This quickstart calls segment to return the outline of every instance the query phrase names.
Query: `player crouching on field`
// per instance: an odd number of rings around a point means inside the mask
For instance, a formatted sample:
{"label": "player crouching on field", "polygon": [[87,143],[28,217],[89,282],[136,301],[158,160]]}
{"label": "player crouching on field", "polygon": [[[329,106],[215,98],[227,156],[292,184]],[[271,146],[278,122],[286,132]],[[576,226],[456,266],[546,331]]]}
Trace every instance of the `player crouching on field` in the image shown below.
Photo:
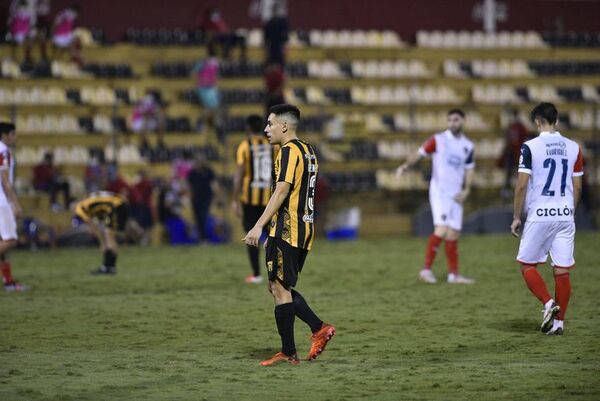
{"label": "player crouching on field", "polygon": [[130,226],[134,231],[141,232],[141,228],[130,218],[129,206],[124,198],[120,195],[105,191],[93,193],[73,206],[76,217],[88,224],[92,232],[98,239],[103,255],[103,263],[98,269],[91,271],[91,275],[112,275],[116,273],[116,265],[118,248],[116,234],[119,231],[124,231],[126,226]]}
{"label": "player crouching on field", "polygon": [[[583,161],[581,149],[577,143],[561,135],[556,129],[559,113],[552,103],[540,103],[531,111],[531,119],[538,129],[539,136],[524,143],[521,149],[517,183],[515,189],[513,219],[510,232],[517,238],[521,227],[521,215],[525,206],[527,215],[516,260],[521,264],[521,271],[528,288],[544,305],[541,331],[549,335],[562,335],[564,328],[564,318],[571,294],[570,271],[575,265],[574,253],[575,229],[574,213],[581,196],[583,169]],[[555,282],[555,300],[551,297],[544,280],[537,269],[537,265],[546,262],[549,253],[551,258]]]}

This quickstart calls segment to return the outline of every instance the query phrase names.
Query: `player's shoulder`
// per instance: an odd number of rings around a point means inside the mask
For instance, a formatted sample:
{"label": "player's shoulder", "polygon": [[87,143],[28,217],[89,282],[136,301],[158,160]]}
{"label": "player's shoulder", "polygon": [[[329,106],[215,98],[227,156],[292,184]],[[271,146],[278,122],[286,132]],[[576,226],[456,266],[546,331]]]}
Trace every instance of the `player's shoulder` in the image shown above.
{"label": "player's shoulder", "polygon": [[463,133],[462,138],[462,140],[466,146],[470,147],[472,150],[474,147],[474,142]]}
{"label": "player's shoulder", "polygon": [[4,142],[0,141],[0,152],[4,152],[8,150],[9,149],[7,145]]}
{"label": "player's shoulder", "polygon": [[561,133],[561,138],[565,141],[567,145],[575,148],[579,148],[579,144],[574,140],[566,136]]}

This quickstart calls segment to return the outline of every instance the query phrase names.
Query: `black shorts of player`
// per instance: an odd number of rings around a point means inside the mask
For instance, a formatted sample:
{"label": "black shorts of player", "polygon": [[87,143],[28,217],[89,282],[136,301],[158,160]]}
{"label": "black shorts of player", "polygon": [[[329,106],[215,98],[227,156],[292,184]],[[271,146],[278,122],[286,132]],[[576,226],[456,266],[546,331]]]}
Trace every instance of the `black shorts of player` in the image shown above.
{"label": "black shorts of player", "polygon": [[277,280],[288,290],[296,285],[299,274],[302,270],[308,251],[303,249],[292,246],[280,238],[269,237],[266,249],[266,261],[269,281],[273,281]]}
{"label": "black shorts of player", "polygon": [[103,225],[107,228],[118,231],[123,231],[130,214],[129,207],[127,204],[122,204],[117,207],[112,209],[110,213],[107,214],[97,215],[93,218],[99,223]]}
{"label": "black shorts of player", "polygon": [[249,231],[253,228],[265,209],[265,206],[255,206],[244,204],[242,204],[243,222],[243,227],[245,231]]}

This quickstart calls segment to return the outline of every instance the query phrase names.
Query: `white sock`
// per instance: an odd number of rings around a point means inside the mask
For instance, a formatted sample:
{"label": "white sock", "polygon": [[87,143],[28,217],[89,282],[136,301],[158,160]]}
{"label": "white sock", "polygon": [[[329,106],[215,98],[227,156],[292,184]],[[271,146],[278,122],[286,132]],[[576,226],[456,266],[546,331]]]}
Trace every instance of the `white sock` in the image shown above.
{"label": "white sock", "polygon": [[562,320],[554,319],[553,324],[553,329],[557,329],[558,328],[564,329],[564,321]]}
{"label": "white sock", "polygon": [[552,299],[550,299],[544,306],[546,309],[550,307],[553,303],[554,303],[556,302]]}

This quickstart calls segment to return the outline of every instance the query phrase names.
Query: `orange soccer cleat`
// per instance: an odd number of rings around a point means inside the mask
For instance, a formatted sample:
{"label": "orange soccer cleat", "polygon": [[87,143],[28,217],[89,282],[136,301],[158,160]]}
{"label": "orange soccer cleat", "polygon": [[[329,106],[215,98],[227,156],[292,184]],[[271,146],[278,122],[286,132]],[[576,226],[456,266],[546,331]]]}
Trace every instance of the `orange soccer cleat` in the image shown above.
{"label": "orange soccer cleat", "polygon": [[291,364],[294,365],[298,365],[300,361],[299,360],[296,353],[290,356],[288,356],[282,352],[278,352],[271,358],[264,361],[260,362],[260,366],[268,366],[276,363],[282,361],[286,361]]}
{"label": "orange soccer cleat", "polygon": [[332,325],[323,322],[322,328],[310,337],[312,342],[310,352],[309,350],[308,360],[313,360],[317,358],[317,356],[323,352],[327,344],[335,334],[335,327]]}

